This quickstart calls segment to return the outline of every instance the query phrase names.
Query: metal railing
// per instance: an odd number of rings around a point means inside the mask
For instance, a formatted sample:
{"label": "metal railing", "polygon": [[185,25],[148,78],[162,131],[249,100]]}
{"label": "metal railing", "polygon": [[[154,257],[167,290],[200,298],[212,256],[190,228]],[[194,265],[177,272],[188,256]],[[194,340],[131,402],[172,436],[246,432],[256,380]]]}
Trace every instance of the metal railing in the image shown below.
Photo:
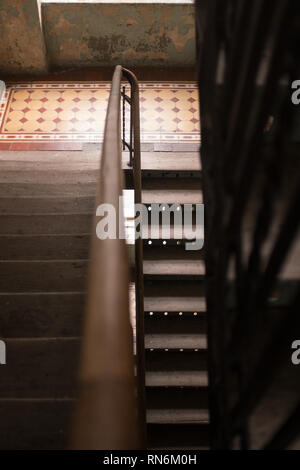
{"label": "metal railing", "polygon": [[[129,266],[127,249],[125,240],[120,238],[99,240],[96,235],[97,217],[93,220],[88,289],[79,378],[78,397],[75,407],[72,429],[71,449],[137,449],[145,447],[144,337],[143,332],[143,301],[142,240],[138,240],[135,247],[137,347],[137,377],[135,371],[133,347],[133,336],[129,311]],[[107,112],[98,187],[97,186],[96,207],[102,204],[110,204],[118,211],[123,209],[119,207],[119,198],[124,187],[122,164],[121,113],[121,82],[123,77],[129,81],[131,90],[131,123],[133,135],[133,177],[135,189],[135,202],[141,202],[140,134],[139,123],[139,92],[137,78],[129,71],[118,65],[114,72]],[[120,228],[117,216],[117,235]]]}

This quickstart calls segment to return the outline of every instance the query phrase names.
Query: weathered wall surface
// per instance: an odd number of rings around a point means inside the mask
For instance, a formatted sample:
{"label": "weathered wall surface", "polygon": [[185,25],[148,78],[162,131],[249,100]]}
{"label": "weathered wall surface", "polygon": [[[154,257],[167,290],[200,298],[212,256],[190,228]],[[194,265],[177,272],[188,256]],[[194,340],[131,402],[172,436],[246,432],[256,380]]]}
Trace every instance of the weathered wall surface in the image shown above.
{"label": "weathered wall surface", "polygon": [[47,3],[42,5],[42,15],[46,46],[50,64],[56,67],[77,66],[90,66],[113,65],[120,63],[129,66],[189,66],[195,63],[195,43],[194,6],[190,4],[183,5],[177,4],[144,4],[140,3],[132,4],[63,4]]}
{"label": "weathered wall surface", "polygon": [[55,68],[114,65],[120,63],[130,66],[189,66],[195,63],[195,43],[194,8],[192,4],[153,4],[133,3],[123,4],[93,3],[89,4],[71,3],[42,3],[42,13],[43,33],[40,24],[37,0],[0,0],[0,73],[9,74],[27,73],[32,74],[46,73],[48,63]]}
{"label": "weathered wall surface", "polygon": [[0,0],[0,72],[9,74],[26,73],[44,73],[47,69],[46,56],[44,42],[40,24],[37,2],[36,0]]}

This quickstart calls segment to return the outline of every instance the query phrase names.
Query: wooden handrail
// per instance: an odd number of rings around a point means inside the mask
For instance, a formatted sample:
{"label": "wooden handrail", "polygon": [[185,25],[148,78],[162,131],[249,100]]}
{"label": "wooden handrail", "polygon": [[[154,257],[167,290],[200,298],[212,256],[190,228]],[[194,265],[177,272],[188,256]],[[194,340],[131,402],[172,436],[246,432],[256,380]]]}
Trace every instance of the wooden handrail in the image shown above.
{"label": "wooden handrail", "polygon": [[[133,338],[129,312],[129,268],[126,244],[122,238],[99,240],[96,235],[97,220],[95,215],[93,223],[89,278],[79,378],[78,397],[75,408],[71,436],[71,449],[138,449],[144,446],[144,433],[141,420],[141,407],[137,391],[134,369]],[[100,177],[96,197],[96,208],[101,204],[110,204],[119,211],[119,198],[122,194],[123,186],[120,110],[120,90],[123,71],[122,66],[117,66],[114,72],[106,119],[104,138],[102,152]],[[137,84],[135,77],[128,70],[123,74]],[[119,221],[117,216],[117,235]]]}

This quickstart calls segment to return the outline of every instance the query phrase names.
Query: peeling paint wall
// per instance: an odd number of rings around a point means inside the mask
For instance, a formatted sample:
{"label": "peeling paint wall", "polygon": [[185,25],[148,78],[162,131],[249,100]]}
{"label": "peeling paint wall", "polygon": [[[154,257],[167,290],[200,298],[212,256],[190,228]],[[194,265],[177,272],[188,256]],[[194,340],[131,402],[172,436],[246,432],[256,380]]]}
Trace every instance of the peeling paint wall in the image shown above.
{"label": "peeling paint wall", "polygon": [[41,29],[39,18],[38,8],[36,0],[0,0],[0,72],[12,74],[23,73],[30,73],[37,74],[45,72],[47,68],[46,56],[43,35]]}
{"label": "peeling paint wall", "polygon": [[195,41],[194,6],[190,4],[183,5],[177,4],[144,4],[140,3],[130,4],[90,4],[44,3],[42,7],[42,17],[47,51],[50,64],[55,67],[78,66],[99,66],[114,65],[119,63],[129,66],[189,66],[195,64]]}

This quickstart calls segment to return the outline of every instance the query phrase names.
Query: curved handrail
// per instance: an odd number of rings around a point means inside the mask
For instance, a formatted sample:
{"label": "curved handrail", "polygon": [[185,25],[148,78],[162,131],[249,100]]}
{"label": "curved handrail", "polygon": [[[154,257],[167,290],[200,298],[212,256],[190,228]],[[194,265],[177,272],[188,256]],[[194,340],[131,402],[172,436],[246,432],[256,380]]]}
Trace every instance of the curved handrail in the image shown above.
{"label": "curved handrail", "polygon": [[[136,380],[134,372],[134,363],[132,333],[129,314],[129,266],[125,239],[111,239],[99,240],[96,235],[97,220],[94,216],[88,289],[82,350],[80,366],[78,399],[75,408],[71,444],[71,449],[138,449],[144,446],[141,416],[141,403],[136,390]],[[110,204],[119,211],[119,198],[122,194],[123,182],[120,117],[121,81],[123,75],[130,80],[134,87],[139,87],[133,74],[117,65],[114,72],[106,119],[101,162],[101,168],[96,200],[96,208],[101,204]],[[139,148],[139,126],[135,133],[137,147],[135,166],[140,165]],[[134,100],[138,109],[138,96],[133,92]],[[140,198],[140,185],[136,196]],[[119,221],[117,216],[117,234]],[[138,261],[141,262],[139,250]],[[134,180],[140,181],[140,177]]]}

